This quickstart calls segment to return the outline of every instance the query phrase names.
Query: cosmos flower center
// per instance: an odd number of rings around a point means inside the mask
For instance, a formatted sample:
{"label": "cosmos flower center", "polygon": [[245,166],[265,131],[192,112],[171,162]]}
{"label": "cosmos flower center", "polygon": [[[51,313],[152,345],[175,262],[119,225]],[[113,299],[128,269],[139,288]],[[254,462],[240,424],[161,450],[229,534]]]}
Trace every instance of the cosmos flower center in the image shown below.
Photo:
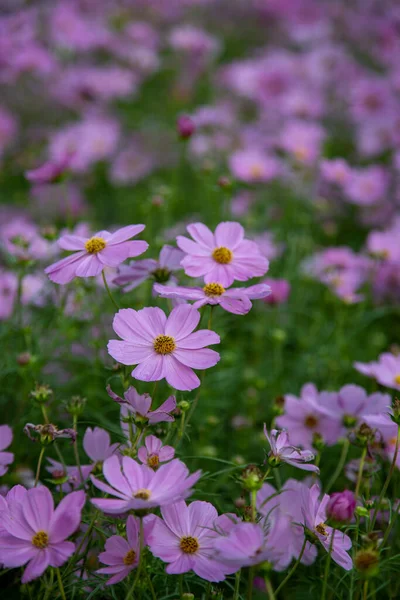
{"label": "cosmos flower center", "polygon": [[222,264],[228,264],[232,261],[233,255],[232,251],[228,248],[222,246],[214,249],[213,254],[212,252],[212,257],[217,263]]}
{"label": "cosmos flower center", "polygon": [[309,414],[311,415],[307,415],[304,421],[304,424],[306,427],[311,429],[316,427],[318,424],[318,420],[316,416]]}
{"label": "cosmos flower center", "polygon": [[343,417],[343,425],[348,428],[353,427],[355,426],[357,422],[357,418],[352,415],[347,415],[346,413]]}
{"label": "cosmos flower center", "polygon": [[170,354],[175,350],[176,346],[174,338],[170,336],[164,335],[159,335],[154,339],[153,346],[155,351],[159,354],[165,355]]}
{"label": "cosmos flower center", "polygon": [[255,178],[258,178],[262,176],[263,174],[263,170],[261,165],[259,164],[255,164],[251,166],[250,171],[250,175]]}
{"label": "cosmos flower center", "polygon": [[90,254],[96,254],[102,250],[106,247],[106,242],[103,238],[99,237],[93,237],[86,241],[85,246],[86,251]]}
{"label": "cosmos flower center", "polygon": [[39,549],[43,549],[47,547],[49,543],[49,539],[48,535],[45,531],[41,530],[35,534],[32,539],[32,543],[35,547]]}
{"label": "cosmos flower center", "polygon": [[146,489],[142,488],[144,489],[140,489],[132,496],[136,499],[147,500],[149,500],[151,496],[151,494],[150,490]]}
{"label": "cosmos flower center", "polygon": [[147,463],[151,468],[155,468],[156,467],[159,465],[159,456],[155,454],[150,456],[147,459]]}
{"label": "cosmos flower center", "polygon": [[398,385],[400,385],[400,374],[397,374],[394,378],[394,382]]}
{"label": "cosmos flower center", "polygon": [[205,295],[209,297],[220,296],[225,292],[225,289],[221,284],[217,283],[207,283],[203,288]]}
{"label": "cosmos flower center", "polygon": [[167,268],[159,267],[152,272],[153,277],[157,283],[165,283],[169,280],[171,273]]}
{"label": "cosmos flower center", "polygon": [[199,548],[200,547],[197,539],[193,537],[189,536],[185,536],[180,539],[180,549],[185,553],[189,554],[193,554],[197,552]]}
{"label": "cosmos flower center", "polygon": [[123,561],[124,565],[128,566],[133,565],[136,559],[136,552],[132,549],[127,552],[128,553],[124,556]]}
{"label": "cosmos flower center", "polygon": [[324,536],[327,537],[328,535],[327,529],[323,523],[319,523],[315,528],[315,529],[319,534]]}

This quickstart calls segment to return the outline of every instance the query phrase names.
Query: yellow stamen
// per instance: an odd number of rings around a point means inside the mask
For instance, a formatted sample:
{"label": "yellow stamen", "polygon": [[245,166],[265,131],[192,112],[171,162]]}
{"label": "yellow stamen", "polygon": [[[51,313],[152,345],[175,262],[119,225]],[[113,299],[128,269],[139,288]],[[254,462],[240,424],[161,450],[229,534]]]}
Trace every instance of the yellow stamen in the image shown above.
{"label": "yellow stamen", "polygon": [[217,263],[222,264],[228,264],[232,261],[233,255],[232,251],[228,248],[224,247],[216,247],[212,253],[212,257]]}
{"label": "yellow stamen", "polygon": [[321,523],[317,525],[315,529],[319,534],[324,536],[327,537],[328,535],[328,533],[324,524],[322,523]]}
{"label": "yellow stamen", "polygon": [[151,498],[151,494],[150,490],[146,489],[139,489],[133,496],[134,498],[144,500],[149,500],[150,496]]}
{"label": "yellow stamen", "polygon": [[154,468],[158,466],[159,464],[159,456],[157,455],[153,455],[149,457],[148,456],[147,463],[149,467]]}
{"label": "yellow stamen", "polygon": [[170,336],[164,335],[159,335],[154,339],[153,346],[155,351],[159,354],[165,355],[170,354],[175,350],[176,346],[174,338]]}
{"label": "yellow stamen", "polygon": [[318,419],[313,415],[307,415],[304,421],[304,425],[308,428],[315,428],[318,424]]}
{"label": "yellow stamen", "polygon": [[196,538],[190,536],[186,536],[181,538],[180,543],[180,549],[184,552],[188,554],[192,554],[196,553],[200,546]]}
{"label": "yellow stamen", "polygon": [[103,238],[99,237],[91,237],[85,244],[85,248],[88,253],[92,254],[96,254],[102,250],[107,246],[106,242]]}
{"label": "yellow stamen", "polygon": [[216,296],[221,296],[225,291],[225,289],[221,284],[217,283],[207,283],[203,288],[203,290],[206,295],[207,296],[211,297]]}
{"label": "yellow stamen", "polygon": [[396,375],[394,378],[394,382],[398,385],[400,385],[400,374]]}
{"label": "yellow stamen", "polygon": [[43,549],[47,547],[49,543],[49,539],[48,535],[45,531],[41,530],[34,535],[32,539],[32,543],[36,548]]}
{"label": "yellow stamen", "polygon": [[127,552],[123,559],[123,563],[127,566],[133,565],[136,559],[136,552],[132,549]]}
{"label": "yellow stamen", "polygon": [[256,179],[262,177],[263,173],[263,169],[261,165],[259,164],[255,164],[251,166],[249,171],[251,176]]}

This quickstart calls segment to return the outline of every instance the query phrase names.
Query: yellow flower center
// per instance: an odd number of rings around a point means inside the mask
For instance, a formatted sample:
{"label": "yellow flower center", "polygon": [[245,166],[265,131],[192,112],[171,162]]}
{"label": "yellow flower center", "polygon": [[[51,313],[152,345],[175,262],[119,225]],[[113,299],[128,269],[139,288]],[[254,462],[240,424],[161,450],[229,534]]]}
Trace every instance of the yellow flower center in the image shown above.
{"label": "yellow flower center", "polygon": [[324,524],[322,523],[321,523],[317,525],[315,529],[319,534],[324,536],[327,537],[328,535],[328,533]]}
{"label": "yellow flower center", "polygon": [[150,490],[146,489],[140,489],[132,496],[136,499],[147,500],[151,497],[151,493]]}
{"label": "yellow flower center", "polygon": [[196,538],[190,536],[186,536],[181,538],[180,543],[180,549],[184,552],[188,554],[192,554],[196,553],[200,546]]}
{"label": "yellow flower center", "polygon": [[127,566],[133,565],[136,559],[136,552],[132,549],[127,552],[123,559],[123,563]]}
{"label": "yellow flower center", "polygon": [[212,257],[217,263],[222,264],[228,264],[232,261],[233,255],[232,251],[228,248],[224,247],[216,247],[212,253]]}
{"label": "yellow flower center", "polygon": [[107,246],[106,242],[103,238],[99,237],[91,237],[85,244],[85,248],[88,253],[92,254],[96,254],[102,250]]}
{"label": "yellow flower center", "polygon": [[153,343],[154,349],[157,353],[162,355],[171,354],[175,350],[176,346],[174,338],[170,336],[164,335],[160,335],[155,338]]}
{"label": "yellow flower center", "polygon": [[394,378],[394,382],[398,385],[400,385],[400,374],[396,375]]}
{"label": "yellow flower center", "polygon": [[259,164],[255,164],[251,166],[250,171],[250,175],[254,178],[258,178],[262,176],[263,174],[263,170],[261,165]]}
{"label": "yellow flower center", "polygon": [[148,457],[147,462],[148,466],[149,466],[152,468],[154,468],[158,466],[159,464],[159,456],[157,455],[153,455]]}
{"label": "yellow flower center", "polygon": [[299,147],[295,149],[294,154],[295,158],[299,161],[301,162],[307,159],[309,154],[307,148],[303,147]]}
{"label": "yellow flower center", "polygon": [[304,424],[306,427],[311,429],[316,427],[318,424],[318,419],[313,415],[307,415],[304,421]]}
{"label": "yellow flower center", "polygon": [[221,296],[225,291],[225,289],[221,284],[217,283],[207,283],[203,288],[203,290],[206,296],[212,297],[217,296]]}
{"label": "yellow flower center", "polygon": [[45,531],[41,530],[34,535],[32,539],[32,543],[36,548],[43,549],[47,547],[49,543],[49,539],[48,535]]}

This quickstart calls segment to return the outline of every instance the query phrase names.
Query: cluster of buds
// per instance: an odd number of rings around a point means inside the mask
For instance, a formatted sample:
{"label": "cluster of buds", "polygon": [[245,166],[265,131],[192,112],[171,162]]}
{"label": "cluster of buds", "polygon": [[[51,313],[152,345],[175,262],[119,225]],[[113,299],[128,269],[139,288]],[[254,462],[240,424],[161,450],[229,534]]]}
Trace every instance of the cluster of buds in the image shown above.
{"label": "cluster of buds", "polygon": [[73,444],[76,440],[77,434],[74,429],[65,429],[59,430],[54,424],[42,424],[35,425],[31,423],[27,423],[24,427],[24,432],[30,440],[35,442],[39,440],[42,445],[47,445],[59,438],[70,438]]}

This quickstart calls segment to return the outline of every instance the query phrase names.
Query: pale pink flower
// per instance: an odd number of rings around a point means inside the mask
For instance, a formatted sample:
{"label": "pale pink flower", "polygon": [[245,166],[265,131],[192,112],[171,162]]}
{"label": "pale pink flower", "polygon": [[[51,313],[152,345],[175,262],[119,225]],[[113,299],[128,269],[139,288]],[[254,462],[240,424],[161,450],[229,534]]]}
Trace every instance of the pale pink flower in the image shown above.
{"label": "pale pink flower", "polygon": [[160,463],[167,462],[173,459],[175,454],[175,449],[172,447],[167,445],[163,446],[162,441],[153,435],[148,435],[145,439],[145,445],[138,448],[138,458],[142,463],[147,465],[152,468],[157,468]]}
{"label": "pale pink flower", "polygon": [[275,429],[271,430],[269,435],[265,423],[264,426],[264,433],[270,445],[271,450],[268,454],[268,463],[275,466],[282,462],[303,470],[319,473],[319,469],[316,465],[306,464],[315,459],[314,454],[308,450],[302,450],[290,444],[288,432],[284,431],[279,431]]}
{"label": "pale pink flower", "polygon": [[137,519],[129,514],[126,524],[126,531],[127,539],[120,536],[114,535],[107,539],[105,546],[105,550],[97,556],[101,562],[109,566],[98,569],[96,573],[101,574],[112,575],[105,585],[112,585],[119,582],[129,575],[131,571],[137,567],[140,559],[139,524]]}

